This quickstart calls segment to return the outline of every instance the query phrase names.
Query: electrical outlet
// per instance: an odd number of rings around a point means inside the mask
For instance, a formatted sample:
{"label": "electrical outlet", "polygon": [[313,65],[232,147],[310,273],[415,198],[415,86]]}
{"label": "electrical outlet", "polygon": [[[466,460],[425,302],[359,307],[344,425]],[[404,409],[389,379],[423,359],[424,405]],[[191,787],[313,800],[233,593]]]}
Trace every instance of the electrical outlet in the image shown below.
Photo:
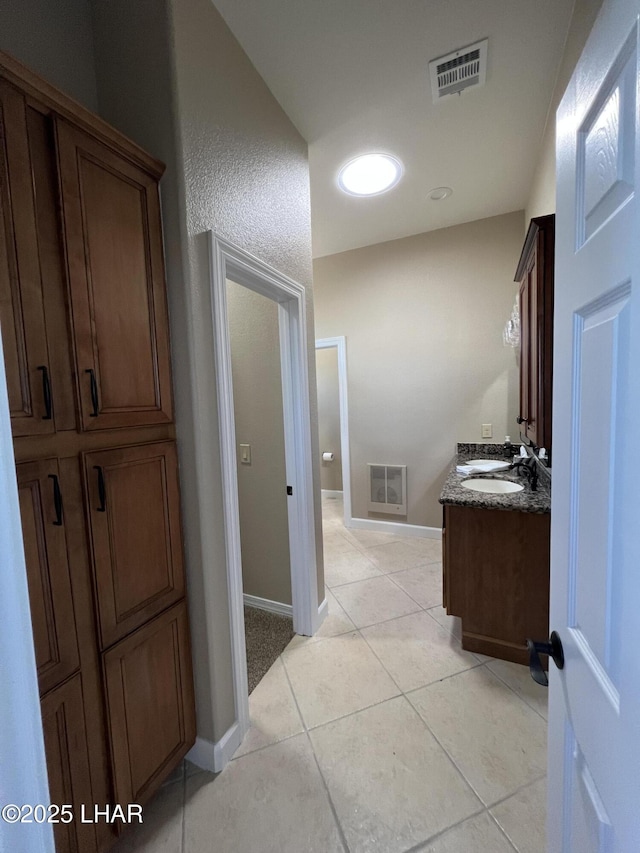
{"label": "electrical outlet", "polygon": [[482,438],[491,438],[492,436],[492,424],[482,424]]}
{"label": "electrical outlet", "polygon": [[240,452],[240,460],[242,464],[251,464],[251,444],[239,444]]}

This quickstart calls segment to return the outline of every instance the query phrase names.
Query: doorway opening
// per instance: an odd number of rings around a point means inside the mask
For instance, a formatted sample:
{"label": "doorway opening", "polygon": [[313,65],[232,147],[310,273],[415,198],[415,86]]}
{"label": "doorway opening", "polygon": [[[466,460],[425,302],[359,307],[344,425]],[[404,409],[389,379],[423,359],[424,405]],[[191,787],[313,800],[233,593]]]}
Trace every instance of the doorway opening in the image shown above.
{"label": "doorway opening", "polygon": [[307,335],[306,330],[306,295],[304,287],[238,247],[209,231],[218,410],[220,435],[227,576],[236,721],[225,737],[224,752],[216,762],[221,770],[250,728],[248,698],[238,472],[238,457],[252,449],[238,448],[238,442],[247,443],[236,432],[228,286],[227,281],[275,303],[278,328],[284,450],[286,513],[289,553],[291,612],[294,632],[313,636],[326,613],[326,600],[319,601],[317,578],[312,471],[312,447],[309,400]]}
{"label": "doorway opening", "polygon": [[[343,513],[345,528],[352,525],[351,505],[350,460],[347,378],[346,338],[341,336],[316,340],[316,371],[318,383],[318,401],[321,465],[323,498],[331,496],[331,492],[341,492],[344,509]],[[339,442],[339,460],[323,460],[323,453],[332,451],[331,441],[337,438]],[[337,408],[335,404],[335,391],[333,387],[337,380]],[[339,466],[339,477],[336,477],[336,462]],[[322,442],[325,438],[329,442],[326,447]],[[325,392],[327,399],[323,400]]]}
{"label": "doorway opening", "polygon": [[249,693],[253,690],[293,637],[290,553],[287,507],[283,404],[278,309],[276,302],[229,279],[227,283],[227,311],[231,354],[237,458],[237,471],[243,590],[246,655]]}

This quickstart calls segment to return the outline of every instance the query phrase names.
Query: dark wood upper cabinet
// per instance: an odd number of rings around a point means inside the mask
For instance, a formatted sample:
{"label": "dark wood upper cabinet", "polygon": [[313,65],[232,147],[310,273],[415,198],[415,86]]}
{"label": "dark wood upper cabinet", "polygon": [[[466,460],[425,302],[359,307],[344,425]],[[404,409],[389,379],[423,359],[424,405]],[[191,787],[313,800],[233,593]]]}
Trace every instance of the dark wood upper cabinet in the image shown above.
{"label": "dark wood upper cabinet", "polygon": [[57,122],[57,139],[65,238],[81,424],[87,430],[169,423],[172,419],[170,361],[160,213],[157,180],[128,159],[60,118]]}
{"label": "dark wood upper cabinet", "polygon": [[33,463],[24,463],[17,466],[19,496],[36,659],[40,689],[42,694],[65,679],[79,667],[78,643],[70,580],[64,519],[63,492],[57,459],[44,459]]}
{"label": "dark wood upper cabinet", "polygon": [[94,825],[88,822],[82,822],[81,806],[85,804],[88,814],[92,814],[94,799],[91,785],[81,675],[78,674],[44,697],[41,704],[44,739],[47,761],[50,802],[59,805],[67,804],[72,806],[74,821],[54,824],[56,853],[93,853],[98,849]]}
{"label": "dark wood upper cabinet", "polygon": [[521,321],[520,378],[520,410],[518,420],[522,434],[537,446],[551,450],[553,348],[554,251],[555,247],[555,215],[532,218],[527,234],[517,270],[515,280],[520,283],[519,297]]}
{"label": "dark wood upper cabinet", "polygon": [[85,453],[84,458],[92,552],[92,560],[97,598],[102,648],[108,647],[184,596],[184,574],[181,541],[178,471],[175,442],[160,442],[143,445]]}
{"label": "dark wood upper cabinet", "polygon": [[116,800],[123,804],[144,802],[150,797],[173,767],[178,763],[195,741],[195,722],[190,647],[185,603],[183,602],[150,622],[104,654],[104,666]]}
{"label": "dark wood upper cabinet", "polygon": [[0,79],[0,317],[13,436],[24,436],[48,434],[55,432],[51,391],[51,382],[38,247],[25,103],[25,97],[10,85]]}

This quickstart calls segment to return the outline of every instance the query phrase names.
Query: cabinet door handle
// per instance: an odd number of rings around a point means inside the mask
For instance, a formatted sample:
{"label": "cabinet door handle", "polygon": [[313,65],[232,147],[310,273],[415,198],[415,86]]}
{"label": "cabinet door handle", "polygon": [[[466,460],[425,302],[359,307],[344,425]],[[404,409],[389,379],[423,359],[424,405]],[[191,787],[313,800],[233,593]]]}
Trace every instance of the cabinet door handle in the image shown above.
{"label": "cabinet door handle", "polygon": [[53,492],[56,520],[52,522],[56,526],[62,526],[63,522],[63,509],[62,498],[58,476],[53,474],[48,475],[48,477],[53,480]]}
{"label": "cabinet door handle", "polygon": [[94,369],[88,369],[84,372],[90,375],[90,388],[92,407],[91,417],[97,417],[99,413],[99,407],[98,390]]}
{"label": "cabinet door handle", "polygon": [[45,413],[42,418],[44,420],[48,420],[52,419],[52,403],[51,388],[48,369],[47,366],[38,366],[36,370],[41,371],[42,375],[43,394]]}
{"label": "cabinet door handle", "polygon": [[98,471],[98,484],[99,502],[99,506],[96,508],[98,512],[106,512],[106,491],[103,470],[101,466],[94,466],[94,470]]}

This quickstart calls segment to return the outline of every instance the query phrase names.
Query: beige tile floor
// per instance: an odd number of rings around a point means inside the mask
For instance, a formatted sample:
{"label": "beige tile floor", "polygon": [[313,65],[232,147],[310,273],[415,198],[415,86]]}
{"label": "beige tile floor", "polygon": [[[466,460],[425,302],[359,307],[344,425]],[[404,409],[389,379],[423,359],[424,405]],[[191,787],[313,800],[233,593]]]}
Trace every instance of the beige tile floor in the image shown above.
{"label": "beige tile floor", "polygon": [[217,777],[185,763],[145,809],[145,824],[117,845],[118,853],[424,853],[545,853],[546,691],[531,681],[526,668],[462,651],[457,620],[447,615],[441,605],[441,554],[439,542],[343,528],[340,501],[324,498],[323,507],[328,616],[316,638],[295,637],[250,697],[252,727],[233,760]]}

